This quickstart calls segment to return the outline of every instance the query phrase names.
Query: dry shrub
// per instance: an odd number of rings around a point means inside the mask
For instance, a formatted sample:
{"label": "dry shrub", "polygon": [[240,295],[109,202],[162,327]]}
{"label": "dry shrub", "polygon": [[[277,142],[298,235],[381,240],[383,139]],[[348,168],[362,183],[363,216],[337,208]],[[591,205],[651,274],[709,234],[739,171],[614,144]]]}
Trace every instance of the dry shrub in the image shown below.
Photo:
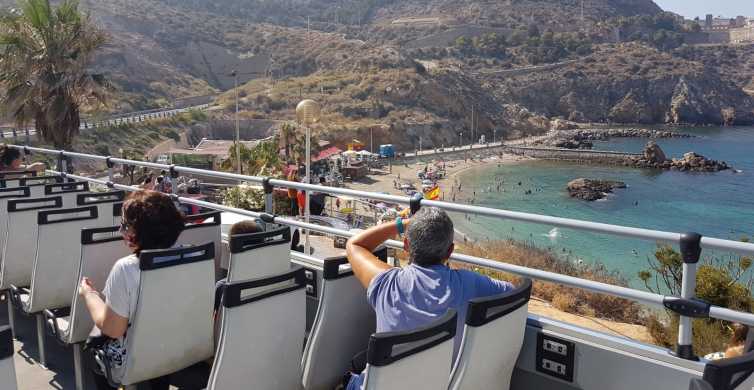
{"label": "dry shrub", "polygon": [[557,293],[552,299],[552,306],[559,310],[566,312],[574,312],[577,307],[576,297],[570,294],[562,293]]}
{"label": "dry shrub", "polygon": [[[595,281],[618,286],[627,286],[628,282],[620,273],[608,270],[601,264],[585,264],[577,265],[550,252],[522,242],[508,240],[506,241],[487,241],[472,245],[457,246],[457,251],[468,255],[496,260],[507,263]],[[533,295],[550,302],[559,309],[567,312],[627,323],[644,324],[641,306],[635,302],[602,294],[591,293],[584,290],[551,283],[535,281],[533,288]],[[474,267],[456,263],[457,267],[468,268],[501,280],[516,281],[518,277],[502,272]]]}

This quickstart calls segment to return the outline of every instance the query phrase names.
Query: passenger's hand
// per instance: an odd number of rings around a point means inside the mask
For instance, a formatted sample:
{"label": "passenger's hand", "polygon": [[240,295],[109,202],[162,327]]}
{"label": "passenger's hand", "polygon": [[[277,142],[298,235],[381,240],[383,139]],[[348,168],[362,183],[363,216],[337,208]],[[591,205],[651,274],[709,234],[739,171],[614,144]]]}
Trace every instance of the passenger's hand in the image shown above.
{"label": "passenger's hand", "polygon": [[27,169],[35,171],[40,172],[44,171],[46,168],[46,164],[42,162],[37,162],[28,166]]}
{"label": "passenger's hand", "polygon": [[83,296],[87,294],[92,292],[96,293],[97,291],[92,281],[87,277],[83,277],[80,283],[78,291],[79,295]]}

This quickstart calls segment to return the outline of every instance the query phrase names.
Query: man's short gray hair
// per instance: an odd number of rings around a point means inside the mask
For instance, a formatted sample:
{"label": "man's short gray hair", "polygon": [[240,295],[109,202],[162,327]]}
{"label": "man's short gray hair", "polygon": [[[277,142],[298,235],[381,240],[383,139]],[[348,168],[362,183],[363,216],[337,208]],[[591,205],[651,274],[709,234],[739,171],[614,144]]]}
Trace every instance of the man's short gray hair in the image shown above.
{"label": "man's short gray hair", "polygon": [[453,222],[443,210],[435,207],[423,207],[412,217],[406,233],[409,244],[409,253],[411,262],[421,266],[440,264],[448,258],[448,250],[453,243],[454,235],[454,231]]}

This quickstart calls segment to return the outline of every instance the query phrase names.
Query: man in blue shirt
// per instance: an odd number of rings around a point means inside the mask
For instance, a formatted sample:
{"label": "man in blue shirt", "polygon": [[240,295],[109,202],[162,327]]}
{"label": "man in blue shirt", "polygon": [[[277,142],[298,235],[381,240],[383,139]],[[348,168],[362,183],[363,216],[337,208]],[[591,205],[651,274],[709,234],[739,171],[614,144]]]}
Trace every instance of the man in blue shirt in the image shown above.
{"label": "man in blue shirt", "polygon": [[[470,299],[503,293],[513,288],[510,283],[495,280],[472,271],[450,269],[447,262],[454,249],[454,230],[452,221],[445,212],[438,208],[423,207],[410,219],[401,219],[371,228],[350,239],[347,244],[347,255],[355,275],[367,291],[368,301],[375,310],[377,322],[376,332],[404,331],[420,327],[443,315],[451,308],[458,311],[458,329],[454,349],[454,357],[458,353],[467,306]],[[379,260],[372,253],[379,245],[397,235],[403,236],[404,248],[409,254],[409,265],[403,268],[393,267]],[[352,376],[347,389],[356,390],[362,387],[364,373]]]}

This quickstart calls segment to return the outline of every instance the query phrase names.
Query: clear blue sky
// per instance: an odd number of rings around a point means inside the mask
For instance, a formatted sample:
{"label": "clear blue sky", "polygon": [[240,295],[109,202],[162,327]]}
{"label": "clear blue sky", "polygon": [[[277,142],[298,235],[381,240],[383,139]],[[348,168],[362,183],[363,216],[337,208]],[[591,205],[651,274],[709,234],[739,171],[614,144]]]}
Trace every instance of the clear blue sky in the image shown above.
{"label": "clear blue sky", "polygon": [[721,15],[727,17],[734,17],[740,15],[754,17],[754,0],[654,0],[663,10],[674,12],[690,18],[698,16],[703,19],[705,14]]}

